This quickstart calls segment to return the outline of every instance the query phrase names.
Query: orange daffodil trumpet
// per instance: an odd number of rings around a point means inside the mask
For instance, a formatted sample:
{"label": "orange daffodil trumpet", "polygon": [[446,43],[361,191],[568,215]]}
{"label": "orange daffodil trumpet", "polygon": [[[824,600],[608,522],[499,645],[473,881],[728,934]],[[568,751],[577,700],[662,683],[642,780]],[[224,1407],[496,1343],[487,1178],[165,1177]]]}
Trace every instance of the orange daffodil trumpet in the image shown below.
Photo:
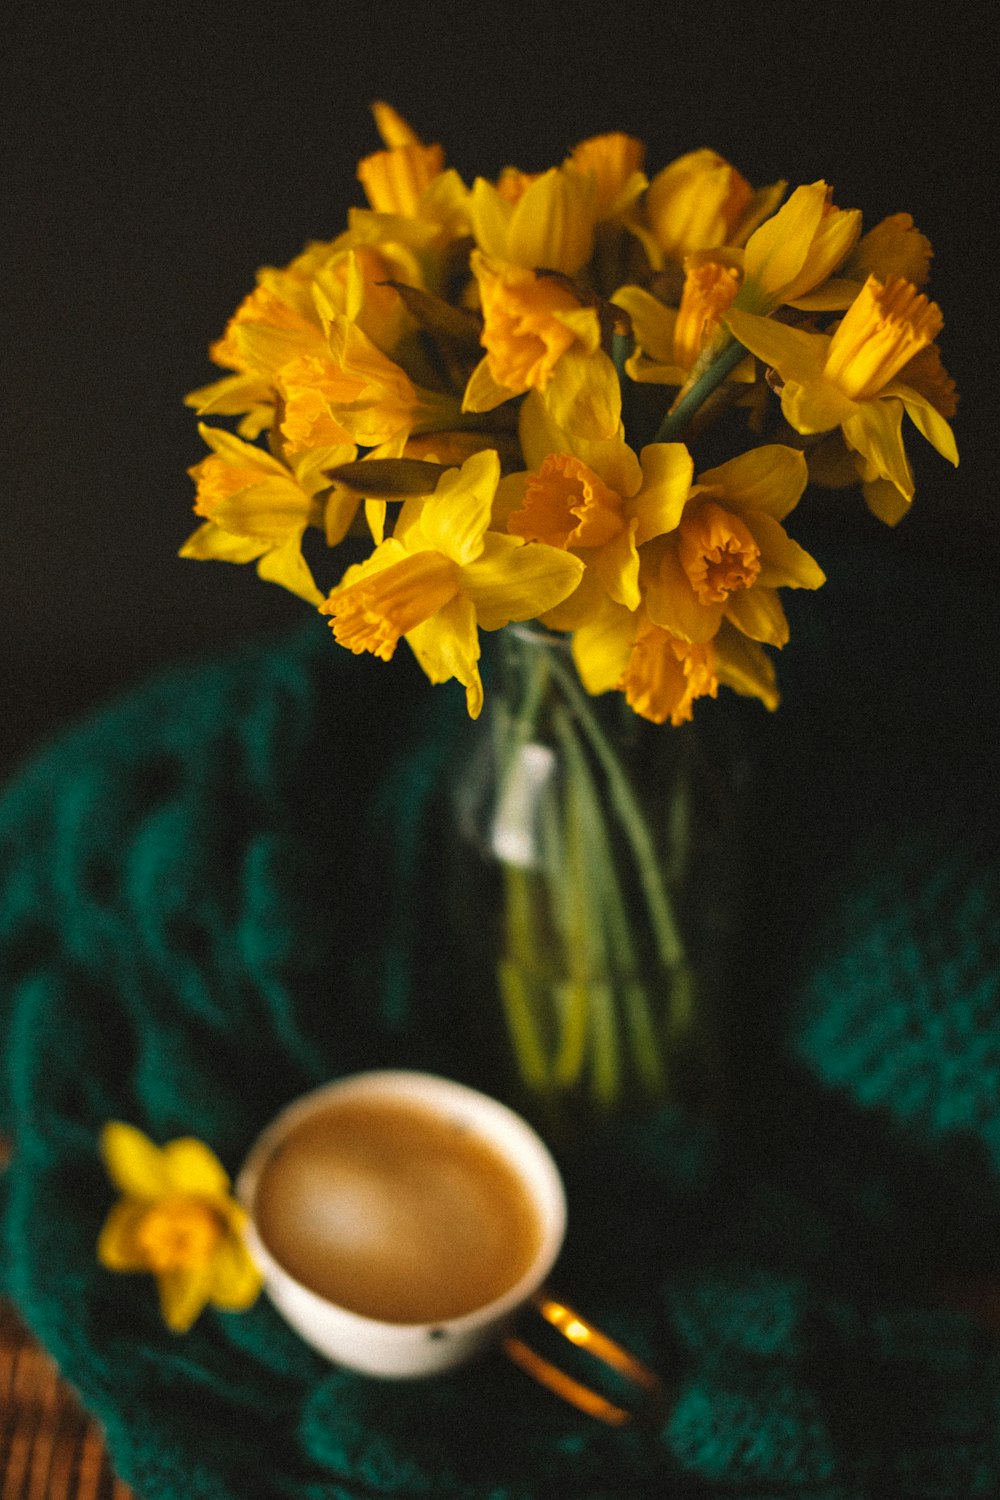
{"label": "orange daffodil trumpet", "polygon": [[[286,268],[265,267],[209,353],[224,375],[189,395],[210,453],[192,467],[199,525],[181,549],[186,557],[249,563],[323,612],[339,645],[388,661],[404,639],[432,683],[457,679],[473,717],[481,711],[480,632],[531,619],[569,638],[579,677],[588,693],[618,692],[640,716],[677,725],[722,685],[776,707],[779,698],[771,655],[790,635],[779,591],[820,587],[824,572],[785,530],[808,483],[860,483],[866,503],[887,522],[899,521],[914,495],[902,416],[951,462],[958,460],[950,425],[957,399],[936,345],[944,317],[927,292],[932,247],[907,214],[894,213],[865,231],[859,211],[838,206],[828,183],[754,185],[718,152],[699,146],[646,175],[644,143],[619,131],[585,138],[554,165],[477,177],[471,186],[388,103],[372,106],[382,148],[362,157],[357,173],[367,204],[350,210],[341,235],[309,244]],[[330,548],[345,561],[323,572]]]}
{"label": "orange daffodil trumpet", "polygon": [[113,1121],[104,1126],[99,1143],[106,1170],[122,1196],[112,1208],[100,1232],[96,1250],[101,1265],[114,1272],[145,1272],[156,1277],[163,1320],[174,1333],[187,1332],[208,1303],[227,1311],[243,1311],[255,1303],[263,1282],[244,1240],[246,1212],[231,1196],[229,1177],[211,1149],[191,1136],[173,1140],[160,1149],[141,1131],[123,1122]]}
{"label": "orange daffodil trumpet", "polygon": [[902,439],[901,423],[904,411],[942,456],[957,464],[958,456],[951,429],[930,398],[905,381],[906,366],[931,344],[944,323],[939,307],[901,277],[891,276],[884,284],[871,274],[831,335],[814,334],[732,308],[728,317],[729,326],[740,342],[775,370],[781,380],[780,398],[783,415],[795,430],[806,435],[840,429],[848,447],[856,454],[870,507],[890,523],[898,520],[913,497],[914,483]]}

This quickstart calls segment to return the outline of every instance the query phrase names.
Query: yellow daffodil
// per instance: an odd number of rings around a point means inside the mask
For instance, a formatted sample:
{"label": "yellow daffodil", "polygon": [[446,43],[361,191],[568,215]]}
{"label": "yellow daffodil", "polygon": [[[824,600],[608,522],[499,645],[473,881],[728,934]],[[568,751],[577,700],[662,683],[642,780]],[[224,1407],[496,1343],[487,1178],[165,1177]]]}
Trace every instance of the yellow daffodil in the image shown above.
{"label": "yellow daffodil", "polygon": [[[601,328],[595,307],[582,305],[579,296],[558,277],[542,275],[515,265],[494,262],[474,251],[470,263],[479,287],[483,321],[481,341],[487,353],[471,375],[463,397],[463,412],[485,412],[529,390],[546,391],[557,376],[553,398],[559,410],[566,406],[566,390],[584,381],[589,363],[611,365],[600,349]],[[572,350],[576,359],[566,359]]]}
{"label": "yellow daffodil", "polygon": [[861,286],[872,273],[883,283],[891,276],[900,276],[918,288],[923,287],[929,279],[930,263],[933,253],[930,241],[915,226],[912,216],[905,212],[888,216],[860,239],[842,269],[842,275],[855,280]]}
{"label": "yellow daffodil", "polygon": [[327,335],[328,396],[324,397],[331,417],[361,446],[374,447],[399,437],[440,428],[446,430],[456,426],[460,405],[457,395],[420,385],[389,355],[379,348],[363,331],[359,325],[332,307],[318,291],[317,296]]}
{"label": "yellow daffodil", "polygon": [[[345,248],[315,243],[283,270],[266,267],[258,271],[258,285],[231,317],[223,337],[209,348],[213,361],[234,373],[190,393],[185,399],[200,415],[243,415],[238,432],[251,439],[273,421],[276,401],[280,399],[287,416],[287,388],[333,379],[327,335],[317,302],[343,315],[382,348],[393,349],[412,333],[412,323],[398,294],[387,283],[394,278],[418,284],[420,273],[416,260],[400,245],[377,248],[361,245]],[[317,441],[336,441],[330,432]]]}
{"label": "yellow daffodil", "polygon": [[613,690],[623,692],[630,707],[641,716],[661,725],[669,720],[675,726],[691,720],[694,702],[702,696],[716,697],[720,682],[747,696],[758,697],[771,711],[779,704],[773,666],[761,647],[724,621],[715,637],[705,642],[690,642],[653,623],[644,606],[632,612],[606,598],[597,613],[572,636],[572,654],[585,689],[593,695]]}
{"label": "yellow daffodil", "polygon": [[196,482],[195,512],[205,519],[180,550],[180,556],[201,560],[217,560],[239,563],[256,562],[259,577],[287,588],[310,603],[318,604],[323,598],[302,555],[302,539],[308,525],[325,527],[331,545],[343,538],[361,501],[358,496],[338,498],[324,505],[321,495],[331,489],[325,470],[353,460],[357,452],[352,444],[316,448],[301,456],[292,469],[260,447],[248,443],[223,430],[200,423],[199,432],[213,451],[189,471]]}
{"label": "yellow daffodil", "polygon": [[97,1243],[97,1257],[104,1267],[115,1272],[146,1272],[156,1277],[163,1319],[173,1332],[187,1332],[207,1303],[229,1311],[247,1310],[257,1297],[263,1282],[243,1239],[246,1213],[231,1195],[229,1177],[211,1150],[195,1138],[179,1138],[159,1148],[137,1128],[115,1120],[103,1127],[99,1148],[110,1178],[123,1195],[106,1218]]}
{"label": "yellow daffodil", "polygon": [[805,435],[840,428],[849,447],[862,457],[865,479],[883,479],[898,492],[898,507],[880,490],[881,513],[886,520],[897,520],[914,494],[912,474],[902,441],[901,424],[904,410],[936,450],[953,463],[959,462],[952,431],[930,398],[898,377],[910,361],[931,343],[943,324],[940,309],[901,277],[892,277],[884,284],[871,275],[832,335],[811,333],[731,308],[727,319],[736,338],[780,375],[782,411],[792,427]]}
{"label": "yellow daffodil", "polygon": [[640,581],[643,599],[651,620],[679,639],[697,643],[713,639],[725,619],[750,639],[781,647],[788,639],[788,624],[777,592],[780,587],[818,588],[825,576],[812,557],[788,536],[781,524],[797,503],[807,482],[806,458],[798,451],[781,445],[764,445],[701,474],[689,492],[673,529],[644,548]]}
{"label": "yellow daffodil", "polygon": [[[687,257],[679,308],[668,307],[649,291],[634,284],[620,287],[611,299],[629,314],[636,348],[625,364],[626,373],[637,382],[683,385],[700,354],[713,342],[722,327],[724,315],[735,299],[742,275],[737,257],[720,258],[720,252],[705,252]],[[730,377],[744,382],[753,380],[753,360],[747,359]]]}
{"label": "yellow daffodil", "polygon": [[525,544],[521,539],[489,530],[500,470],[498,454],[486,449],[443,475],[432,494],[404,501],[392,536],[381,543],[364,563],[351,567],[320,609],[330,616],[335,639],[356,654],[369,651],[387,662],[404,636],[432,683],[456,678],[465,687],[468,713],[477,718],[483,704],[478,628],[490,630],[546,612],[574,589],[584,566],[578,559],[553,547]]}
{"label": "yellow daffodil", "polygon": [[471,226],[478,247],[489,259],[530,270],[542,268],[573,276],[590,258],[600,206],[602,185],[590,163],[587,170],[579,171],[570,163],[535,176],[518,174],[519,192],[510,192],[510,178],[505,191],[480,177],[474,183],[469,205]]}
{"label": "yellow daffodil", "polygon": [[818,309],[837,309],[848,305],[855,293],[853,283],[835,283],[824,295],[819,291],[848,256],[860,235],[861,212],[839,210],[831,203],[831,190],[823,180],[796,188],[785,204],[750,235],[743,252],[743,278],[734,306],[755,314],[766,314],[781,305],[807,306]]}
{"label": "yellow daffodil", "polygon": [[357,173],[373,210],[384,214],[414,217],[418,214],[423,192],[444,169],[444,150],[439,144],[427,145],[398,113],[382,100],[372,106],[377,128],[387,149],[369,155],[358,164]]}
{"label": "yellow daffodil", "polygon": [[646,211],[657,244],[664,257],[681,262],[691,252],[730,243],[738,224],[753,199],[753,188],[737,170],[715,151],[704,148],[681,155],[651,179],[646,199]]}
{"label": "yellow daffodil", "polygon": [[645,153],[644,142],[618,131],[590,137],[576,145],[564,164],[582,175],[591,174],[595,184],[594,214],[597,222],[617,219],[628,209],[649,185],[642,169]]}
{"label": "yellow daffodil", "polygon": [[[646,445],[638,456],[627,444],[620,426],[614,437],[600,441],[583,440],[553,424],[543,406],[526,409],[526,420],[522,425],[522,444],[532,470],[504,480],[502,499],[507,528],[513,534],[578,554],[585,567],[578,590],[545,618],[551,629],[574,629],[596,610],[604,593],[630,611],[639,606],[639,548],[677,525],[690,491],[694,463],[684,443]],[[618,386],[613,370],[608,379]]]}
{"label": "yellow daffodil", "polygon": [[741,246],[753,229],[777,207],[787,185],[780,181],[756,192],[738,170],[712,149],[704,148],[686,153],[667,165],[651,181],[639,213],[630,214],[627,224],[642,244],[650,265],[657,271],[683,264],[690,255],[706,250]]}

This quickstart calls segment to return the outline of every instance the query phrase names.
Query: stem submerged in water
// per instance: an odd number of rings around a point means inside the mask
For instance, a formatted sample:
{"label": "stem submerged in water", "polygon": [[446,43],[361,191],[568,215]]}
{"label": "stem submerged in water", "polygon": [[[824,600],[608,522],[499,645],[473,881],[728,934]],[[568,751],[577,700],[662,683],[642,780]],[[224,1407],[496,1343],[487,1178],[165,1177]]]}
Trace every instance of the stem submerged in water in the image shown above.
{"label": "stem submerged in water", "polygon": [[[490,845],[504,868],[504,944],[498,975],[512,1045],[523,1086],[549,1100],[574,1090],[586,1092],[592,1108],[607,1114],[636,1090],[647,1098],[666,1098],[672,1079],[667,1047],[684,1031],[691,1014],[692,976],[664,862],[641,798],[616,747],[563,655],[564,643],[512,632],[506,643],[508,682],[517,689],[514,702],[499,704],[495,750],[499,792]],[[671,876],[682,876],[687,862],[686,819],[664,813],[662,824],[682,846],[669,850]],[[668,795],[686,800],[685,770],[676,766]],[[682,754],[685,746],[676,740],[664,742]]]}

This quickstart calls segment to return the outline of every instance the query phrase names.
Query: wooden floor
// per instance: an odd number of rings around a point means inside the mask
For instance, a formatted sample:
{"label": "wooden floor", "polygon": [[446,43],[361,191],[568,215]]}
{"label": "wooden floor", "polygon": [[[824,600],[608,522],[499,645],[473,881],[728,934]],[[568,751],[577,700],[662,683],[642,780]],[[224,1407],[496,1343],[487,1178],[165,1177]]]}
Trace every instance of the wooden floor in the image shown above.
{"label": "wooden floor", "polygon": [[0,1500],[136,1500],[133,1491],[112,1474],[98,1424],[84,1412],[72,1390],[61,1379],[53,1362],[26,1330],[9,1303],[0,1298]]}

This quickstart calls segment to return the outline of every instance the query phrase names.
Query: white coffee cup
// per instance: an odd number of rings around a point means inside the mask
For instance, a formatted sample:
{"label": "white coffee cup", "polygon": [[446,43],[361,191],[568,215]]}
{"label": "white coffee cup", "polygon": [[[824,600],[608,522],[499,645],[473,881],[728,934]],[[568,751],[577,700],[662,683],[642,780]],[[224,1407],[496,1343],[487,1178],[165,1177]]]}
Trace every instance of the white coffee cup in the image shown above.
{"label": "white coffee cup", "polygon": [[[645,1406],[663,1394],[658,1377],[547,1291],[544,1284],[561,1250],[566,1228],[566,1197],[558,1169],[546,1146],[525,1120],[497,1100],[454,1081],[417,1071],[383,1070],[351,1075],[318,1088],[287,1106],[256,1140],[237,1179],[236,1192],[249,1215],[248,1244],[263,1274],[266,1292],[278,1311],[307,1343],[332,1361],[367,1375],[389,1378],[423,1377],[464,1364],[497,1344],[539,1381],[590,1413],[616,1424],[632,1419],[633,1411],[608,1400],[537,1354],[512,1328],[521,1313],[530,1304],[573,1343],[587,1350],[637,1389]],[[299,1143],[308,1138],[311,1121],[324,1130],[353,1105],[363,1124],[364,1108],[412,1107],[494,1154],[516,1180],[534,1216],[532,1248],[515,1279],[495,1296],[457,1315],[412,1320],[370,1315],[309,1285],[284,1262],[295,1257],[274,1247],[289,1226],[275,1219],[275,1200],[268,1190],[268,1170],[284,1150],[282,1171],[287,1172],[288,1157],[299,1151],[299,1172],[308,1174],[311,1169]],[[331,1191],[317,1187],[317,1213],[322,1217]],[[271,1214],[269,1233],[261,1224]]]}

